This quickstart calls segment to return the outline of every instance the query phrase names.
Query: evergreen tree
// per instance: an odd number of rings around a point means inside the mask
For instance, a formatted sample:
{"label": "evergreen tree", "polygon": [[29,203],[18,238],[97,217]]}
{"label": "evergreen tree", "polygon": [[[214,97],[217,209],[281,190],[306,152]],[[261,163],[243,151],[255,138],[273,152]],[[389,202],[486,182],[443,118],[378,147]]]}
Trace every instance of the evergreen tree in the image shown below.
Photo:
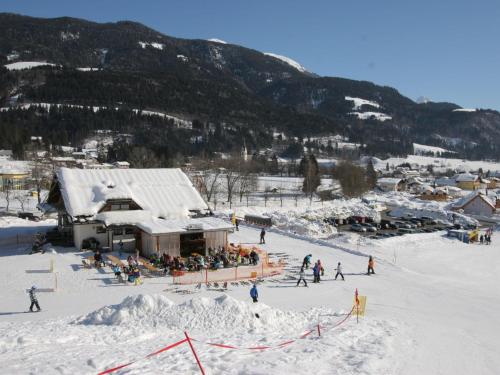
{"label": "evergreen tree", "polygon": [[303,167],[303,172],[304,176],[303,187],[302,189],[304,193],[309,194],[311,198],[313,194],[321,183],[319,171],[319,167],[316,159],[313,154],[310,154],[305,160]]}
{"label": "evergreen tree", "polygon": [[366,172],[366,180],[368,188],[371,189],[375,188],[377,181],[377,174],[374,168],[372,160],[370,159],[367,165]]}

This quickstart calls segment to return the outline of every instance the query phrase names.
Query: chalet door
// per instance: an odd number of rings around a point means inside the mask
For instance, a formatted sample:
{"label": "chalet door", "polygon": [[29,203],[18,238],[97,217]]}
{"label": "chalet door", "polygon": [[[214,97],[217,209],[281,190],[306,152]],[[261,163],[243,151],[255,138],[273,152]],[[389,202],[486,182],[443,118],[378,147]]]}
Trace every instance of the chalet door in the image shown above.
{"label": "chalet door", "polygon": [[197,253],[203,255],[205,254],[205,239],[202,232],[196,232],[194,233],[185,233],[180,235],[180,253],[182,257],[188,257],[192,255],[192,253]]}

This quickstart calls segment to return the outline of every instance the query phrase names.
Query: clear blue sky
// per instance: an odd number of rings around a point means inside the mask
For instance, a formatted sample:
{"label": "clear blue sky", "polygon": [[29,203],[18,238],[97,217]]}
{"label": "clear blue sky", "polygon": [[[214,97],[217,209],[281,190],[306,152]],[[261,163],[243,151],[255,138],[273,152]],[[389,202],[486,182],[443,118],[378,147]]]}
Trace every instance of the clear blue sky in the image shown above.
{"label": "clear blue sky", "polygon": [[0,0],[0,11],[43,17],[73,16],[100,22],[123,20],[135,20],[171,36],[187,38],[216,38],[266,52],[274,52],[295,59],[309,70],[322,75],[373,81],[378,84],[393,86],[403,94],[413,99],[423,95],[435,101],[452,101],[462,106],[500,109],[500,0],[422,0],[418,1],[396,0],[357,0],[351,1],[315,0],[145,0],[141,1],[121,0],[44,0]]}

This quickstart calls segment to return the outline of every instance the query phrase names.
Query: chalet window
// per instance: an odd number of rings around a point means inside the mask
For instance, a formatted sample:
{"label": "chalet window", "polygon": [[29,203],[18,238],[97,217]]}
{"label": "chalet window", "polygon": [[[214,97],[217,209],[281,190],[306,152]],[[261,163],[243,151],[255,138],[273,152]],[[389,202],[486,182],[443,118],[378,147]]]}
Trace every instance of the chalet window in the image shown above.
{"label": "chalet window", "polygon": [[123,229],[121,228],[117,228],[113,229],[113,235],[115,236],[119,236],[123,235]]}
{"label": "chalet window", "polygon": [[111,204],[111,211],[128,210],[130,209],[130,207],[129,203],[123,203],[119,204],[117,203],[113,203],[115,204]]}
{"label": "chalet window", "polygon": [[134,229],[132,228],[125,228],[125,234],[127,235],[134,234]]}
{"label": "chalet window", "polygon": [[106,233],[106,228],[103,226],[97,226],[96,229],[96,233],[99,234]]}

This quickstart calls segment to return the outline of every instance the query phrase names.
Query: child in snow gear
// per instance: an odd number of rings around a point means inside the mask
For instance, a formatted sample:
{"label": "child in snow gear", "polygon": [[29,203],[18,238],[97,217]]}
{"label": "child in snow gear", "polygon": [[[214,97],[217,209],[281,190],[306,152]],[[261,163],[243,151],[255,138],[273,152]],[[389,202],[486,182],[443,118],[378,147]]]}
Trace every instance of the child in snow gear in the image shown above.
{"label": "child in snow gear", "polygon": [[335,269],[337,272],[335,277],[335,281],[339,275],[343,278],[341,279],[345,281],[344,276],[342,272],[342,267],[340,262],[339,261],[336,269]]}
{"label": "child in snow gear", "polygon": [[254,284],[250,291],[250,295],[254,303],[257,303],[258,301],[258,293],[256,284]]}
{"label": "child in snow gear", "polygon": [[374,261],[372,256],[370,256],[369,259],[368,263],[368,267],[367,274],[369,275],[372,274],[370,273],[375,274],[374,269]]}
{"label": "child in snow gear", "polygon": [[319,268],[321,277],[322,276],[324,276],[324,269],[320,260],[317,261]]}
{"label": "child in snow gear", "polygon": [[311,262],[312,255],[310,254],[309,254],[304,258],[302,267],[306,267],[304,268],[308,269]]}
{"label": "child in snow gear", "polygon": [[260,244],[265,244],[265,235],[266,233],[264,228],[263,227],[260,233]]}
{"label": "child in snow gear", "polygon": [[299,274],[299,278],[297,282],[296,286],[299,286],[300,282],[303,281],[305,286],[307,287],[307,283],[305,279],[305,274],[304,267],[301,267]]}
{"label": "child in snow gear", "polygon": [[313,268],[313,273],[314,279],[313,283],[319,283],[320,281],[320,265],[316,262]]}
{"label": "child in snow gear", "polygon": [[30,308],[29,307],[30,312],[33,312],[33,307],[36,306],[37,310],[37,311],[41,311],[35,292],[36,292],[36,286],[32,286],[29,291],[29,295],[31,303]]}

